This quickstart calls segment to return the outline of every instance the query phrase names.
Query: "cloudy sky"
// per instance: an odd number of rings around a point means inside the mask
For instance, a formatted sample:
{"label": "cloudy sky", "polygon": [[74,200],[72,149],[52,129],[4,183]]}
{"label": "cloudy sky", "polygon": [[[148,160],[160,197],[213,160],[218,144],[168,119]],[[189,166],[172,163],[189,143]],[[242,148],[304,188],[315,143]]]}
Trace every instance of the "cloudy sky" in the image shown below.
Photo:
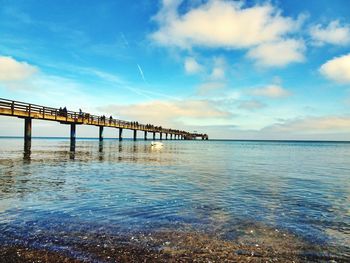
{"label": "cloudy sky", "polygon": [[[71,110],[83,109],[92,113],[110,115],[123,119],[155,124],[171,128],[177,128],[208,133],[211,138],[254,139],[299,139],[350,140],[350,8],[348,0],[276,0],[266,1],[192,0],[102,1],[84,0],[68,1],[0,0],[0,97],[55,107],[66,106]],[[55,123],[35,121],[32,134],[39,136],[68,136],[68,127]],[[23,121],[0,116],[0,135],[23,135]],[[97,135],[97,130],[90,127],[79,127],[77,133],[81,137]]]}

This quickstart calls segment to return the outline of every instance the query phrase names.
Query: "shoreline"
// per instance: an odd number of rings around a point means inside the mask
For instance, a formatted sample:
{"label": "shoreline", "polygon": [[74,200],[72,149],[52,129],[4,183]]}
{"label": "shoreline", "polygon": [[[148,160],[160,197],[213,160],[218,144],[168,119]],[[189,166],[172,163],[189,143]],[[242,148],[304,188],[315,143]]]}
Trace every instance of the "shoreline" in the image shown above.
{"label": "shoreline", "polygon": [[0,245],[0,258],[8,263],[27,262],[58,262],[70,263],[87,262],[296,262],[329,262],[333,260],[337,262],[346,262],[346,259],[339,258],[319,247],[307,245],[294,236],[277,231],[265,230],[265,236],[245,237],[234,240],[223,240],[211,235],[188,231],[161,231],[150,233],[141,233],[128,236],[114,236],[102,234],[72,233],[72,237],[67,237],[62,244],[60,238],[55,236],[57,242],[52,241],[54,246],[36,247],[30,244],[24,245]]}

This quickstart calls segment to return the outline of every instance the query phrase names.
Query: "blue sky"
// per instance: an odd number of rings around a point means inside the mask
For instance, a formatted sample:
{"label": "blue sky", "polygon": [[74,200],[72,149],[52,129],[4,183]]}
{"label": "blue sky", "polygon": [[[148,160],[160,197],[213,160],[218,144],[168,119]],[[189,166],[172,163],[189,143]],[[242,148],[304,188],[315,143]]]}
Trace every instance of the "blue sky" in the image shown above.
{"label": "blue sky", "polygon": [[[14,1],[0,0],[0,97],[56,107],[65,106],[72,110],[82,109],[91,113],[111,115],[119,118],[208,133],[211,138],[258,139],[315,139],[350,140],[350,8],[347,0],[273,1],[167,0],[151,1],[35,1],[30,0]],[[55,123],[36,122],[33,133],[38,136],[66,136],[69,128]],[[22,135],[22,120],[0,117],[0,135]],[[78,128],[78,136],[93,136],[96,132],[87,127]]]}

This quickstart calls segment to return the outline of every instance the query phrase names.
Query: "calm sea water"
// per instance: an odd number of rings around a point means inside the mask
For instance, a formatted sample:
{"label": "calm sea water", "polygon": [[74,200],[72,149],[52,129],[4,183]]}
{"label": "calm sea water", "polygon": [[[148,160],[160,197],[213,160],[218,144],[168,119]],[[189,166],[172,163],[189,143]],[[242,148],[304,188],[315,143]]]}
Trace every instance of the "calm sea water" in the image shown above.
{"label": "calm sea water", "polygon": [[225,240],[238,240],[242,230],[267,228],[287,233],[311,246],[315,245],[330,249],[333,255],[343,260],[350,256],[350,143],[316,142],[258,142],[228,141],[164,141],[164,147],[160,149],[151,148],[149,141],[126,141],[105,140],[102,144],[95,140],[77,140],[75,152],[70,151],[69,141],[61,139],[33,139],[30,152],[24,152],[22,139],[4,139],[0,140],[0,245],[18,244],[57,250],[70,250],[65,239],[73,239],[79,236],[70,233],[96,234],[101,233],[132,235],[139,231],[156,231],[160,229],[186,229],[215,235]]}

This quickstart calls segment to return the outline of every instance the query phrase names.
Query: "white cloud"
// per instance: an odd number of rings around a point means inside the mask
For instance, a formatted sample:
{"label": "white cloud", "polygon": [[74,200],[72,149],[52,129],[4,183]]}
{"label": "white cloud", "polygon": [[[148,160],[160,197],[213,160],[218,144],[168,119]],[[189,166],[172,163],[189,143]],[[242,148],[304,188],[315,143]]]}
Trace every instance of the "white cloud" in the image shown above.
{"label": "white cloud", "polygon": [[252,59],[256,60],[257,65],[265,67],[282,67],[290,63],[295,62],[303,62],[305,58],[303,54],[305,50],[304,40],[289,39],[285,40],[274,42],[265,43],[253,48],[248,52],[247,56]]}
{"label": "white cloud", "polygon": [[211,73],[209,77],[210,79],[215,81],[218,80],[224,80],[225,78],[226,72],[226,62],[224,58],[222,57],[218,57],[214,58],[214,66]]}
{"label": "white cloud", "polygon": [[36,73],[39,70],[37,68],[25,62],[20,62],[16,60],[11,57],[4,56],[0,56],[0,81],[18,81],[26,79]]}
{"label": "white cloud", "polygon": [[263,103],[256,100],[247,100],[245,101],[240,101],[239,105],[238,106],[239,109],[242,109],[251,111],[263,108],[267,106]]}
{"label": "white cloud", "polygon": [[[257,60],[259,64],[267,66],[283,66],[292,62],[300,62],[304,60],[303,53],[305,49],[304,41],[292,39],[288,35],[297,31],[303,19],[299,19],[295,20],[291,18],[282,16],[280,10],[270,4],[257,5],[248,7],[244,7],[243,2],[209,0],[207,3],[196,5],[191,9],[184,13],[179,13],[178,8],[182,1],[168,1],[163,0],[163,6],[155,18],[156,21],[159,25],[159,29],[150,36],[152,40],[161,45],[166,46],[175,46],[184,49],[190,49],[194,47],[224,48],[227,49],[252,49],[247,56]],[[214,69],[214,75],[221,75],[222,73],[219,69]],[[276,49],[283,52],[272,52]]]}
{"label": "white cloud", "polygon": [[210,76],[210,78],[215,80],[216,79],[224,79],[225,75],[225,72],[223,68],[219,67],[214,67]]}
{"label": "white cloud", "polygon": [[350,83],[350,54],[349,54],[338,57],[336,57],[328,61],[320,67],[319,72],[327,78],[331,80],[335,81],[339,83]]}
{"label": "white cloud", "polygon": [[[193,129],[201,129],[203,132],[208,133],[210,138],[231,139],[246,139],[289,140],[343,140],[345,141],[350,140],[350,116],[331,116],[311,116],[293,119],[288,119],[275,124],[268,125],[261,129],[249,128],[244,128],[239,126],[227,125],[209,125],[201,127],[193,127]],[[261,115],[260,113],[256,118],[258,120]]]}
{"label": "white cloud", "polygon": [[124,119],[135,120],[145,123],[149,123],[172,126],[172,125],[180,120],[184,121],[185,119],[197,120],[202,119],[207,120],[212,118],[219,119],[227,118],[231,116],[229,112],[218,109],[213,103],[207,100],[186,100],[172,101],[154,101],[136,104],[120,105],[110,105],[105,107],[101,107],[100,110],[112,113],[116,116],[120,117]]}
{"label": "white cloud", "polygon": [[202,66],[192,57],[188,57],[185,59],[184,66],[185,70],[187,74],[196,74],[201,72],[202,70]]}
{"label": "white cloud", "polygon": [[332,132],[337,133],[346,132],[350,132],[350,118],[347,116],[323,116],[321,117],[308,117],[297,119],[288,120],[282,123],[274,124],[263,129],[265,131],[284,132],[305,133],[303,134],[312,133],[323,133]]}
{"label": "white cloud", "polygon": [[335,20],[330,22],[328,26],[323,26],[320,24],[315,25],[310,28],[310,34],[312,39],[316,45],[322,45],[326,43],[328,44],[339,45],[345,45],[350,44],[350,26],[348,25],[340,25],[339,20]]}
{"label": "white cloud", "polygon": [[297,22],[289,18],[281,16],[280,11],[268,4],[262,5],[258,5],[251,7],[243,8],[241,3],[224,1],[214,1],[212,0],[193,9],[182,15],[176,12],[180,1],[163,1],[163,7],[156,18],[160,26],[159,30],[150,36],[157,42],[164,45],[172,45],[187,48],[196,45],[201,45],[209,47],[216,47],[239,48],[249,47],[267,42],[275,41],[296,28]]}
{"label": "white cloud", "polygon": [[204,96],[210,94],[215,91],[221,90],[225,88],[225,83],[221,82],[207,82],[200,85],[197,90],[197,95]]}
{"label": "white cloud", "polygon": [[253,89],[251,92],[252,95],[265,97],[276,98],[286,97],[291,95],[291,93],[289,91],[278,85],[270,85],[265,87]]}
{"label": "white cloud", "polygon": [[223,91],[225,88],[227,83],[226,78],[226,71],[227,65],[226,60],[222,57],[214,57],[211,62],[207,67],[212,67],[211,70],[210,74],[205,74],[204,79],[206,80],[202,84],[198,86],[197,91],[197,95],[201,96],[212,95],[218,91]]}

